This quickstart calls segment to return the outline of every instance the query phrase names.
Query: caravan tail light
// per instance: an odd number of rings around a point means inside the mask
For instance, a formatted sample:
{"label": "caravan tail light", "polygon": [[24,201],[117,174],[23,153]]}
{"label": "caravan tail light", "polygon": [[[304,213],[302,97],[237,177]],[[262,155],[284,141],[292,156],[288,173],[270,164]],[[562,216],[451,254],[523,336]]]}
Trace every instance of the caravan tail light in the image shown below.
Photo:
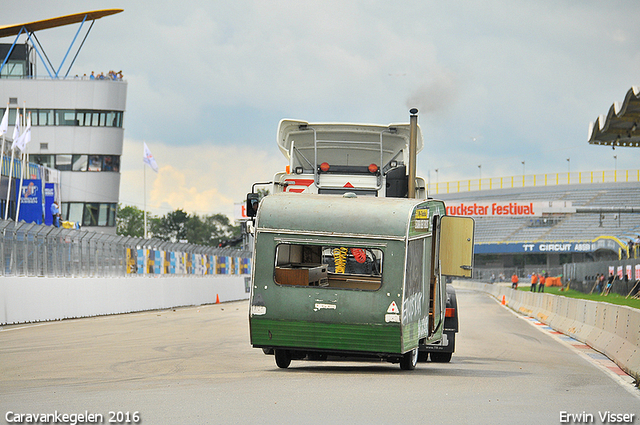
{"label": "caravan tail light", "polygon": [[377,165],[372,163],[368,167],[369,172],[373,174],[377,172],[378,171],[378,167]]}
{"label": "caravan tail light", "polygon": [[326,162],[324,162],[320,164],[320,167],[321,171],[326,172],[328,171],[330,167],[328,163]]}
{"label": "caravan tail light", "polygon": [[445,317],[455,317],[455,308],[446,308],[445,315]]}

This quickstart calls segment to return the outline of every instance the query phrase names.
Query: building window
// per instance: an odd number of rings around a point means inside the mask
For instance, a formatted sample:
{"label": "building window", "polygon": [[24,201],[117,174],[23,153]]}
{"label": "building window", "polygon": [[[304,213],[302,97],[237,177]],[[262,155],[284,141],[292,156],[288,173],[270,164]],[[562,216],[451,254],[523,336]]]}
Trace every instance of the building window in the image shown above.
{"label": "building window", "polygon": [[[69,215],[65,214],[61,216],[68,221],[80,223],[82,222],[83,212],[83,203],[68,203],[68,214]],[[63,213],[65,212],[63,209]]]}
{"label": "building window", "polygon": [[15,61],[9,60],[5,65],[2,70],[0,77],[5,78],[21,78],[25,76],[25,61]]}
{"label": "building window", "polygon": [[54,125],[54,115],[53,110],[38,110],[36,114],[32,114],[32,121],[34,116],[38,118],[34,122],[33,120],[32,125],[37,126],[45,126]]}
{"label": "building window", "polygon": [[72,171],[87,171],[87,166],[88,156],[86,155],[73,155],[72,167]]}
{"label": "building window", "polygon": [[48,167],[57,169],[61,171],[68,171],[83,172],[87,171],[96,172],[104,171],[111,172],[119,172],[120,158],[118,155],[105,155],[67,154],[59,154],[57,155],[31,155],[35,162]]}
{"label": "building window", "polygon": [[98,224],[99,203],[85,203],[84,214],[82,224],[84,226],[97,226]]}
{"label": "building window", "polygon": [[72,162],[72,155],[68,154],[58,154],[60,155],[56,155],[55,166],[55,168],[61,171],[71,171],[72,167],[71,168]]}
{"label": "building window", "polygon": [[[15,122],[17,110],[17,108],[10,108],[8,122],[10,126],[13,126]],[[3,117],[4,117],[5,109],[3,108],[1,112]]]}
{"label": "building window", "polygon": [[[85,110],[69,110],[47,109],[28,109],[26,113],[31,113],[33,126],[62,126],[115,127],[122,128],[122,122],[123,112],[119,111]],[[15,110],[10,108],[11,113],[9,119],[12,124],[15,120]]]}
{"label": "building window", "polygon": [[55,126],[74,126],[79,125],[75,117],[75,110],[55,110]]}
{"label": "building window", "polygon": [[113,171],[118,172],[119,170],[120,157],[115,155],[105,155],[104,158],[103,166],[102,171]]}
{"label": "building window", "polygon": [[35,154],[31,154],[29,158],[30,158],[30,162],[31,162],[50,168],[55,168],[55,155],[47,155]]}
{"label": "building window", "polygon": [[89,158],[88,171],[102,171],[102,156],[98,155],[90,155]]}
{"label": "building window", "polygon": [[83,126],[87,125],[85,121],[90,120],[90,112],[84,111],[77,111],[76,118],[78,120],[78,124],[79,126]]}
{"label": "building window", "polygon": [[87,203],[71,202],[69,203],[62,203],[61,214],[63,220],[79,223],[83,226],[91,226],[114,227],[116,223],[116,213],[117,203]]}

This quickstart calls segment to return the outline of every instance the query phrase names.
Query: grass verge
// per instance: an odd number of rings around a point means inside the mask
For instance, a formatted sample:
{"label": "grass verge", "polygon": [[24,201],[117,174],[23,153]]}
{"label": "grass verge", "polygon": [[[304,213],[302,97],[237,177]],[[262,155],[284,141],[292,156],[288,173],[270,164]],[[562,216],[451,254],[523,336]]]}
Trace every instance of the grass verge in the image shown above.
{"label": "grass verge", "polygon": [[[606,296],[598,294],[587,294],[571,289],[562,292],[560,287],[545,287],[545,293],[572,298],[582,299],[600,302],[607,302],[612,304],[629,306],[630,307],[640,309],[640,299],[625,298],[625,296],[613,293]],[[525,286],[519,286],[518,290],[523,291],[530,291],[530,285]]]}

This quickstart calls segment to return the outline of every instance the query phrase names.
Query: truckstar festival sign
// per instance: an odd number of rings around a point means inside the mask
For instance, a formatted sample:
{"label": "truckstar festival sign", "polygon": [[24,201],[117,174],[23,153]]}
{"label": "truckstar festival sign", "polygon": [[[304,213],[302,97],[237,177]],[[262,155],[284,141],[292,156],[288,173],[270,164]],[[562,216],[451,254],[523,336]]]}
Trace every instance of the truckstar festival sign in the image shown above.
{"label": "truckstar festival sign", "polygon": [[460,216],[493,217],[529,217],[540,216],[544,213],[570,213],[575,212],[575,208],[572,208],[571,202],[560,201],[542,201],[530,202],[526,201],[510,202],[488,202],[448,202],[446,207],[447,215]]}

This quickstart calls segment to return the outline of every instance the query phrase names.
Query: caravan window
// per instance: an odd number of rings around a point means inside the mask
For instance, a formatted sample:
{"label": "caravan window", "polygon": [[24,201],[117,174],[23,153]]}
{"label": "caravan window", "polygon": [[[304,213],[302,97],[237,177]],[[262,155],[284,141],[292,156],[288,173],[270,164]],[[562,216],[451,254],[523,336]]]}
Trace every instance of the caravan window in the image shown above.
{"label": "caravan window", "polygon": [[316,286],[321,287],[366,290],[376,290],[380,288],[382,283],[383,251],[377,248],[328,245],[280,244],[276,247],[275,270],[275,280],[277,284],[297,286]]}

